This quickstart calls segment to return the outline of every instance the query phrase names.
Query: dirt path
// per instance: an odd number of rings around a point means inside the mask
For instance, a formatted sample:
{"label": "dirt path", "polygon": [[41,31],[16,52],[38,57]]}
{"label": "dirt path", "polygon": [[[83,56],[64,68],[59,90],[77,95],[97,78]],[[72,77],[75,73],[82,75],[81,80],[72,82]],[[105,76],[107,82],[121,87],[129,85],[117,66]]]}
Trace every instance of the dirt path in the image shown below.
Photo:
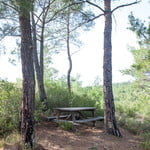
{"label": "dirt path", "polygon": [[42,150],[42,148],[46,150],[143,150],[143,149],[139,147],[140,142],[140,138],[134,135],[123,129],[121,129],[122,135],[123,133],[123,138],[119,138],[111,135],[109,135],[104,132],[102,123],[97,124],[97,127],[94,128],[90,125],[86,126],[82,125],[77,128],[78,130],[76,133],[65,131],[59,127],[55,123],[49,122],[43,122],[41,125],[37,126],[36,131],[36,139],[38,143],[43,147],[38,150]]}

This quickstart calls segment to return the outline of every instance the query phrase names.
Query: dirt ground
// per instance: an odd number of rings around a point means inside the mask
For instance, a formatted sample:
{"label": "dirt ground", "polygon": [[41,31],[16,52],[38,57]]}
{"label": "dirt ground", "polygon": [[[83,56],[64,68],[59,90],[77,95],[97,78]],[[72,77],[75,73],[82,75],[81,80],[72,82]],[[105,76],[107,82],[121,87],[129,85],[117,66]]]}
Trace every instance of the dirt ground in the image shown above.
{"label": "dirt ground", "polygon": [[103,129],[103,123],[99,123],[95,126],[97,127],[92,127],[92,124],[85,125],[81,125],[77,127],[77,132],[66,131],[60,128],[56,123],[50,122],[42,122],[42,124],[38,125],[36,128],[36,142],[40,144],[40,146],[39,150],[143,150],[139,145],[141,141],[140,137],[134,135],[130,133],[126,130],[125,129],[121,129],[121,130],[123,137],[121,138],[106,134]]}

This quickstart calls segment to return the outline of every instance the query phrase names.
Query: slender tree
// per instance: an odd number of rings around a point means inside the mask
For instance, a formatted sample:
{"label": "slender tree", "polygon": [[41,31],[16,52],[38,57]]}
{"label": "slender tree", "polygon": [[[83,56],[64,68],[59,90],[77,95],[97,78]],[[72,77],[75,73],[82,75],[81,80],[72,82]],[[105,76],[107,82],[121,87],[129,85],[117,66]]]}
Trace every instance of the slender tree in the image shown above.
{"label": "slender tree", "polygon": [[87,3],[97,8],[102,12],[101,14],[96,16],[93,20],[100,17],[100,16],[104,16],[105,20],[104,35],[104,48],[103,67],[103,84],[104,102],[104,115],[105,129],[107,133],[115,135],[120,137],[122,136],[120,131],[117,125],[117,122],[115,116],[115,109],[113,93],[112,86],[112,45],[111,41],[112,33],[112,13],[116,10],[122,7],[129,6],[137,3],[140,1],[135,1],[135,2],[118,6],[116,8],[112,9],[111,8],[111,0],[104,0],[104,9],[100,6],[92,1],[86,0]]}
{"label": "slender tree", "polygon": [[[36,6],[36,7],[41,9],[41,12],[37,14],[36,13],[35,8],[33,8],[32,13],[32,29],[33,43],[34,59],[34,63],[36,75],[39,92],[39,95],[40,99],[44,104],[44,110],[48,109],[47,108],[47,97],[44,84],[44,39],[45,31],[46,21],[48,13],[49,8],[51,4],[53,2],[56,0],[54,0],[51,2],[51,0],[45,0],[41,2],[39,0],[39,4],[38,2],[33,3],[35,4],[34,7]],[[37,18],[37,22],[35,22],[35,15]],[[37,25],[38,27],[38,32],[37,29]],[[40,22],[39,24],[37,23]],[[38,39],[37,37],[38,34]],[[38,54],[39,52],[39,56]]]}
{"label": "slender tree", "polygon": [[[44,85],[44,64],[43,60],[44,54],[44,28],[43,26],[41,34],[40,47],[40,57],[39,56],[38,58],[37,42],[37,34],[36,25],[34,17],[34,14],[32,10],[32,32],[33,42],[32,40],[33,44],[32,42],[33,46],[33,56],[34,60],[33,58],[35,68],[37,81],[39,92],[39,96],[41,101],[44,102],[45,106],[44,105],[45,109],[47,109],[46,107],[47,97]],[[39,59],[39,57],[40,58],[40,62]],[[44,26],[44,23],[43,24]]]}
{"label": "slender tree", "polygon": [[93,25],[92,23],[88,24],[88,25],[84,23],[88,23],[88,20],[93,17],[93,13],[90,11],[89,10],[87,11],[84,10],[84,6],[82,1],[74,0],[63,0],[63,2],[65,5],[65,9],[62,9],[62,10],[59,14],[60,17],[57,20],[60,25],[61,29],[63,26],[63,30],[59,32],[58,33],[58,34],[62,33],[63,34],[59,37],[62,38],[61,42],[62,42],[64,46],[65,44],[65,48],[67,52],[68,62],[68,67],[69,65],[67,72],[67,85],[69,93],[71,93],[71,74],[73,66],[72,59],[72,54],[74,54],[71,48],[71,46],[78,46],[78,48],[81,44],[77,37],[78,34],[77,29],[81,27],[85,27],[87,29]]}
{"label": "slender tree", "polygon": [[70,74],[71,76],[72,66],[72,60],[70,50],[70,12],[68,8],[67,21],[67,52],[69,64],[69,67],[67,75],[67,84],[69,92],[70,94],[71,92],[71,78]]}
{"label": "slender tree", "polygon": [[104,3],[104,14],[105,20],[104,37],[104,50],[103,67],[103,88],[105,104],[104,112],[105,114],[105,120],[104,118],[105,124],[105,128],[107,131],[107,132],[116,136],[121,136],[121,134],[117,126],[115,115],[115,110],[113,94],[112,87],[112,45],[111,40],[112,24],[111,7],[111,0],[105,0]]}
{"label": "slender tree", "polygon": [[[54,24],[54,20],[56,20],[61,12],[69,7],[74,4],[70,4],[64,5],[64,2],[57,0],[44,0],[42,1],[36,2],[36,8],[40,8],[37,10],[32,12],[32,23],[33,31],[32,29],[33,34],[33,38],[34,56],[34,62],[36,73],[37,80],[40,98],[41,101],[44,102],[45,106],[44,104],[45,109],[47,109],[47,97],[44,85],[44,50],[45,46],[48,42],[47,43],[44,41],[51,37],[53,37],[53,42],[55,38],[54,37],[55,32],[53,32],[55,29]],[[52,29],[50,28],[51,26],[52,28]],[[57,6],[58,8],[55,7]],[[36,17],[36,22],[35,20]],[[60,35],[60,32],[59,33]],[[50,41],[49,42],[50,44]]]}

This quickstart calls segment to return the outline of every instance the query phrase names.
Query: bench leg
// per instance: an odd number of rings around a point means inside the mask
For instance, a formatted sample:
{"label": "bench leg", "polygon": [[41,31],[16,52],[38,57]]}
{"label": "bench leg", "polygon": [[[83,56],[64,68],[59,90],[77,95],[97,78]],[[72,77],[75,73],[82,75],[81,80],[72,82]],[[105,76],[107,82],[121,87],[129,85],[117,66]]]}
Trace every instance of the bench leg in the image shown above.
{"label": "bench leg", "polygon": [[96,121],[93,121],[93,127],[96,127]]}
{"label": "bench leg", "polygon": [[61,114],[61,112],[59,110],[56,114],[56,118],[58,121]]}
{"label": "bench leg", "polygon": [[75,113],[73,111],[71,115],[72,115],[73,126],[72,124],[72,131],[74,132],[78,131],[76,129],[76,126],[74,124],[76,119],[75,118]]}
{"label": "bench leg", "polygon": [[[92,111],[92,116],[94,119],[95,113],[95,111]],[[96,125],[96,121],[93,121],[93,127],[97,126]]]}

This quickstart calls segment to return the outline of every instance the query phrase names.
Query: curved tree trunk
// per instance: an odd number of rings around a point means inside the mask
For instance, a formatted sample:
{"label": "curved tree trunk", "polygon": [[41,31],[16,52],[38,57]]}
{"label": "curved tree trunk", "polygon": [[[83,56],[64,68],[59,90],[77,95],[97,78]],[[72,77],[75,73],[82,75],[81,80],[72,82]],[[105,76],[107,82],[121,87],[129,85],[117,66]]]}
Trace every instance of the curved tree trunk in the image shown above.
{"label": "curved tree trunk", "polygon": [[30,2],[31,4],[30,0],[25,0],[21,3],[20,7],[19,18],[20,23],[21,39],[21,59],[22,65],[23,83],[23,95],[22,99],[21,116],[21,132],[23,143],[28,146],[32,148],[33,144],[34,132],[34,115],[33,117],[34,109],[35,89],[35,80],[34,73],[33,58],[33,54],[32,39],[31,34],[30,15],[30,10],[26,8],[22,5],[25,1],[26,4],[28,2],[31,6]]}
{"label": "curved tree trunk", "polygon": [[33,13],[32,11],[32,26],[33,42],[33,53],[34,63],[36,74],[38,86],[39,92],[39,96],[41,101],[45,103],[45,106],[44,106],[46,110],[47,96],[45,90],[44,84],[43,71],[44,73],[43,66],[43,50],[44,48],[43,43],[44,45],[43,35],[44,31],[43,30],[45,29],[42,29],[42,34],[41,32],[42,38],[43,39],[39,42],[41,42],[40,45],[41,49],[40,47],[40,65],[39,62],[37,50],[37,45],[36,30],[36,26]]}
{"label": "curved tree trunk", "polygon": [[38,78],[39,82],[38,80],[39,84],[40,91],[41,93],[40,92],[41,101],[45,102],[46,105],[47,101],[47,98],[44,86],[44,36],[45,22],[45,18],[43,18],[42,27],[42,29],[40,39],[40,76]]}
{"label": "curved tree trunk", "polygon": [[121,136],[121,134],[118,127],[117,128],[117,124],[115,116],[115,108],[113,95],[112,86],[112,48],[111,41],[112,23],[111,6],[111,0],[106,0],[104,1],[105,11],[105,20],[104,37],[104,47],[103,70],[103,88],[104,96],[105,106],[104,110],[105,122],[105,126],[106,132],[112,134],[116,136]]}

